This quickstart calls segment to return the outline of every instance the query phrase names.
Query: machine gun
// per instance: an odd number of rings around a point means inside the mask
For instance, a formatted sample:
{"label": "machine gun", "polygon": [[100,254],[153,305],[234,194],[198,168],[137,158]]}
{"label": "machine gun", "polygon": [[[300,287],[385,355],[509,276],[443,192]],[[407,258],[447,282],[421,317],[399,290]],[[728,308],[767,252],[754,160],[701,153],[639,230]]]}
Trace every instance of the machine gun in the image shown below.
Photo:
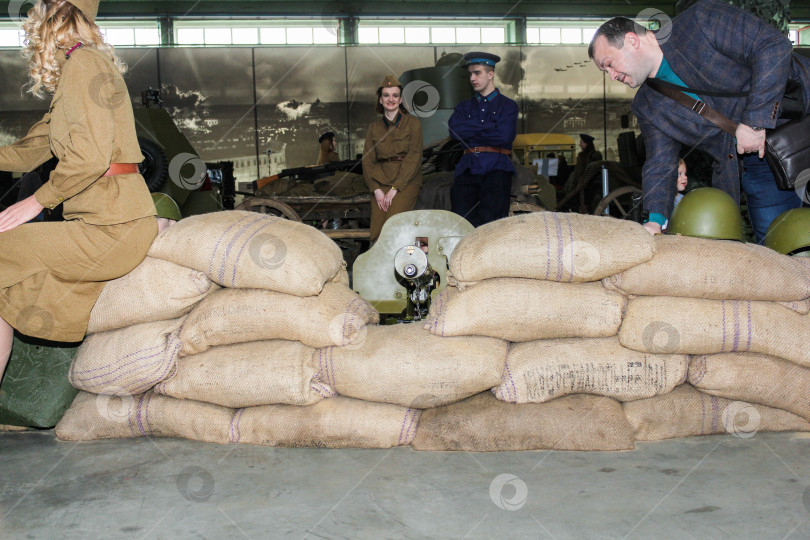
{"label": "machine gun", "polygon": [[337,172],[345,171],[358,174],[362,174],[362,161],[358,159],[333,162],[328,162],[320,165],[308,166],[286,169],[283,170],[277,174],[259,179],[251,183],[251,187],[255,193],[269,184],[277,180],[284,178],[290,178],[294,180],[299,180],[312,181],[333,175]]}
{"label": "machine gun", "polygon": [[407,245],[396,252],[394,265],[397,274],[405,280],[407,293],[407,307],[405,313],[406,318],[415,321],[420,320],[427,315],[430,306],[431,294],[440,284],[440,275],[430,265],[427,254],[422,248],[422,243],[418,241],[413,245]]}

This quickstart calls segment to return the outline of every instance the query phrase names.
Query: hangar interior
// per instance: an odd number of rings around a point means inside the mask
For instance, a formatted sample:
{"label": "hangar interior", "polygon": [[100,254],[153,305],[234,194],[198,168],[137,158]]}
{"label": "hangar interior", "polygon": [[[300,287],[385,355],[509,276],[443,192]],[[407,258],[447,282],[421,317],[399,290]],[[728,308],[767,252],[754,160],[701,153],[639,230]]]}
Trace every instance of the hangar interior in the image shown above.
{"label": "hangar interior", "polygon": [[[0,430],[0,538],[485,538],[806,538],[810,537],[810,467],[806,460],[808,434],[758,432],[759,416],[748,412],[749,429],[725,429],[725,434],[636,443],[634,451],[418,451],[411,448],[291,448],[220,444],[162,437],[67,442],[57,440],[53,429]],[[588,59],[587,44],[600,23],[613,16],[637,17],[653,29],[675,15],[679,2],[607,0],[521,1],[450,0],[440,3],[418,0],[391,3],[363,1],[283,2],[244,0],[153,1],[103,0],[97,22],[129,68],[125,78],[134,108],[145,107],[144,91],[155,88],[178,129],[204,162],[232,162],[236,191],[249,191],[251,182],[294,168],[314,165],[318,157],[317,137],[328,130],[336,133],[336,151],[344,161],[362,154],[367,127],[374,119],[375,90],[384,76],[436,65],[449,55],[483,49],[503,58],[496,68],[497,87],[519,104],[518,134],[593,135],[605,160],[621,162],[620,134],[640,131],[629,110],[635,91],[604,76]],[[32,2],[0,2],[0,89],[0,146],[15,141],[48,110],[48,104],[19,90],[27,74],[20,53],[20,20]],[[798,53],[810,57],[810,5],[793,0],[790,4],[789,37]],[[726,413],[714,399],[705,402],[702,422],[721,434]],[[55,363],[70,364],[58,349],[49,351]],[[29,344],[25,354],[43,354],[41,344]],[[411,97],[416,108],[431,97]],[[442,141],[442,133],[424,144]]]}

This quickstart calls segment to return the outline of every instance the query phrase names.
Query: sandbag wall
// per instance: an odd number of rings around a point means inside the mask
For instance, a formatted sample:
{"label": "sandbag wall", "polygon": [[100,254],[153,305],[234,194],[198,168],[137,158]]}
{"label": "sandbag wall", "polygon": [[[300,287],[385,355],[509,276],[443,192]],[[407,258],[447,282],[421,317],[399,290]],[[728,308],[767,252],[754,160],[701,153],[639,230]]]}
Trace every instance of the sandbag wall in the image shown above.
{"label": "sandbag wall", "polygon": [[402,422],[416,413],[405,408],[381,404],[368,413],[364,402],[336,397],[333,389],[319,380],[316,361],[316,348],[348,346],[365,334],[365,325],[380,321],[376,311],[348,287],[348,277],[339,247],[311,226],[250,212],[222,212],[185,219],[157,236],[144,262],[130,274],[108,284],[93,311],[86,339],[73,362],[69,380],[82,391],[56,428],[58,438],[68,440],[145,436],[173,436],[220,443],[239,442],[279,445],[327,445],[330,438],[346,446],[378,446],[386,443],[357,434],[357,424],[367,431],[399,432]]}
{"label": "sandbag wall", "polygon": [[810,348],[799,345],[810,326],[810,265],[761,247],[741,243],[648,235],[638,224],[610,218],[545,212],[512,217],[477,228],[459,243],[450,261],[451,285],[434,302],[425,323],[381,327],[374,307],[350,290],[339,248],[314,228],[268,216],[243,212],[224,212],[185,219],[160,235],[140,268],[108,285],[93,312],[88,336],[73,364],[70,381],[82,391],[56,429],[58,438],[70,440],[139,436],[173,436],[223,443],[247,443],[278,446],[387,447],[409,444],[419,450],[631,449],[637,441],[727,432],[810,431],[806,376],[810,374]]}

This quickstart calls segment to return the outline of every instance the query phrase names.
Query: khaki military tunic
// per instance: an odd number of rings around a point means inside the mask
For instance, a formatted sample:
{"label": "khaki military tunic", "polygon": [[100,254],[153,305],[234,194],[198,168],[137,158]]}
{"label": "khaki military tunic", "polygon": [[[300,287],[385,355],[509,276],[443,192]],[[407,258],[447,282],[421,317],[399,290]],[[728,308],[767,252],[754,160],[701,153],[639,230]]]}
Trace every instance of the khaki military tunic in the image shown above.
{"label": "khaki military tunic", "polygon": [[[377,189],[381,189],[386,194],[393,186],[397,191],[387,212],[380,210],[376,200],[372,196],[371,207],[371,240],[377,239],[385,221],[392,216],[402,212],[413,210],[418,197],[422,182],[422,148],[423,144],[421,125],[417,118],[408,114],[401,114],[398,122],[392,123],[383,118],[378,119],[369,126],[363,153],[363,172],[366,183],[372,193]],[[387,161],[391,158],[405,158],[401,161]]]}
{"label": "khaki military tunic", "polygon": [[48,180],[34,195],[38,202],[50,209],[62,204],[65,222],[25,224],[0,234],[0,317],[24,334],[57,341],[77,341],[83,338],[91,310],[106,281],[128,273],[143,259],[157,232],[154,206],[143,178],[138,173],[103,177],[111,163],[140,163],[143,159],[137,140],[131,103],[123,78],[106,55],[90,47],[79,47],[67,58],[61,52],[62,75],[47,113],[23,138],[9,146],[0,147],[0,170],[28,172],[54,156],[60,161]]}

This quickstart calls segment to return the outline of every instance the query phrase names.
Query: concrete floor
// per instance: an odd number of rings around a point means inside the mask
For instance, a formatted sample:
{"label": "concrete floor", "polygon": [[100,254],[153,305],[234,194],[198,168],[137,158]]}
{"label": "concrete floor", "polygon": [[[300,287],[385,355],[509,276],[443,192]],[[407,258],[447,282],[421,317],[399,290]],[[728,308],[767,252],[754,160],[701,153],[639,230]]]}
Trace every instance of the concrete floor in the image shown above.
{"label": "concrete floor", "polygon": [[424,453],[405,448],[375,450],[278,449],[238,445],[224,446],[171,439],[133,439],[77,443],[57,443],[52,432],[0,433],[0,539],[115,538],[137,539],[394,538],[665,538],[810,539],[810,438],[800,435],[759,433],[747,440],[728,435],[639,444],[635,452],[607,453],[548,452],[482,453]]}

